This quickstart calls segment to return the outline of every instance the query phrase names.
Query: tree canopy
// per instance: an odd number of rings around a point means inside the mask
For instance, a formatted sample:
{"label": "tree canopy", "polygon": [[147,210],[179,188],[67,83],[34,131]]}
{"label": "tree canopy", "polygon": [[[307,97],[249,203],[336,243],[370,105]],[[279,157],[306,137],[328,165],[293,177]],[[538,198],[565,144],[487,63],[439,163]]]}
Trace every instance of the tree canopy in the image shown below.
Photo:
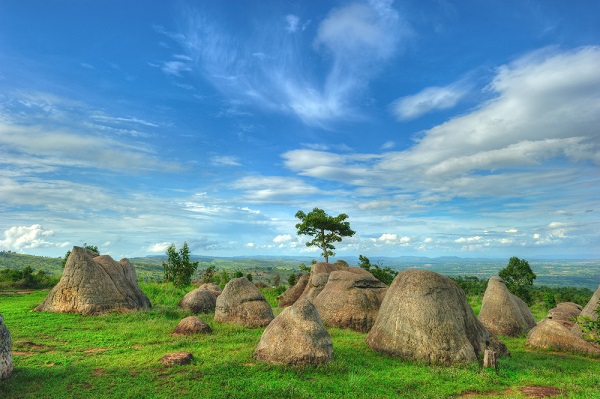
{"label": "tree canopy", "polygon": [[390,285],[398,273],[398,272],[394,270],[389,267],[382,267],[378,264],[372,264],[367,256],[359,255],[359,266],[363,269],[368,271],[375,277],[386,285]]}
{"label": "tree canopy", "polygon": [[175,287],[184,287],[191,284],[191,277],[198,267],[199,262],[190,262],[190,253],[187,242],[184,242],[183,246],[178,252],[174,244],[170,245],[166,253],[168,257],[167,262],[163,262],[164,274],[166,282],[172,282]]}
{"label": "tree canopy", "polygon": [[315,246],[321,249],[326,262],[328,263],[329,257],[336,255],[333,251],[335,248],[334,243],[342,241],[342,237],[350,237],[356,233],[350,227],[350,223],[347,221],[348,215],[342,213],[334,217],[328,215],[323,209],[315,208],[307,214],[300,210],[294,216],[302,221],[296,225],[297,234],[302,235],[306,235],[314,237],[311,241],[307,242],[306,247]]}
{"label": "tree canopy", "polygon": [[524,259],[520,259],[517,257],[511,257],[507,266],[499,272],[499,276],[503,279],[509,291],[522,299],[530,305],[532,299],[531,294],[531,289],[533,285],[533,281],[536,277],[536,275],[532,270],[528,262]]}

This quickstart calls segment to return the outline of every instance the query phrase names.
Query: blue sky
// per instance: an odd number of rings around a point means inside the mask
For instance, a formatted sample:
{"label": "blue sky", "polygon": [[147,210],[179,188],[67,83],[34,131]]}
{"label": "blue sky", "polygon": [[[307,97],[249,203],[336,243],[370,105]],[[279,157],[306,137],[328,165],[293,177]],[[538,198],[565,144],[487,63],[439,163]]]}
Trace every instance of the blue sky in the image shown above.
{"label": "blue sky", "polygon": [[4,0],[0,4],[0,249],[60,257],[73,245],[94,244],[115,258],[164,253],[168,244],[188,242],[194,254],[221,256],[254,255],[318,255],[295,230],[295,212],[320,207],[331,215],[346,213],[356,234],[336,246],[338,257],[362,254],[369,256],[558,257],[600,257],[600,30],[598,1],[385,1],[65,1]]}

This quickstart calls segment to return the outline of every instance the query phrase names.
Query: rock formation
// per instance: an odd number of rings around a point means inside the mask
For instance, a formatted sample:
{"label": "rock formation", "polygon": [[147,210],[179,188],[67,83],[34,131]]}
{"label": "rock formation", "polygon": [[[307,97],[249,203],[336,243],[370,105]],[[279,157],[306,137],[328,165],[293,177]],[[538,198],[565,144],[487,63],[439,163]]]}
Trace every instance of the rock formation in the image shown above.
{"label": "rock formation", "polygon": [[489,331],[495,334],[515,337],[526,333],[537,324],[532,313],[524,301],[509,292],[503,280],[498,275],[490,278],[486,291],[484,295],[480,312],[478,318]]}
{"label": "rock formation", "polygon": [[313,302],[323,322],[327,325],[348,328],[361,332],[368,332],[372,327],[388,287],[368,272],[361,269],[360,273],[348,267],[347,270],[331,271],[326,285]]}
{"label": "rock formation", "polygon": [[181,320],[174,331],[174,335],[188,335],[202,333],[211,333],[212,331],[211,327],[207,323],[195,316],[190,316]]}
{"label": "rock formation", "polygon": [[478,357],[483,357],[485,349],[491,349],[500,354],[508,354],[506,347],[478,321],[467,301],[463,290],[450,279],[430,271],[409,269],[398,274],[390,286],[382,303],[376,320],[366,339],[367,344],[376,351],[399,357],[436,364],[450,364],[471,361],[477,361]]}
{"label": "rock formation", "polygon": [[313,304],[307,299],[302,299],[282,311],[269,325],[262,334],[260,341],[254,353],[254,357],[258,360],[277,364],[292,365],[302,365],[326,363],[332,359],[332,341],[319,316]]}
{"label": "rock formation", "polygon": [[582,306],[572,302],[564,302],[559,304],[554,308],[550,309],[547,315],[547,319],[553,320],[558,322],[562,324],[568,328],[572,328],[576,321],[576,318],[580,315],[582,310]]}
{"label": "rock formation", "polygon": [[212,283],[205,283],[201,285],[200,284],[199,288],[202,289],[209,291],[215,295],[215,297],[218,297],[222,292],[221,288],[217,285]]}
{"label": "rock formation", "polygon": [[598,315],[597,310],[599,305],[600,297],[600,285],[591,298],[581,312],[580,316],[584,317],[588,317],[594,320],[598,320]]}
{"label": "rock formation", "polygon": [[136,273],[132,264],[125,258],[117,262],[107,255],[100,256],[95,252],[79,247],[73,247],[65,266],[62,278],[45,299],[35,310],[39,311],[60,312],[71,312],[92,315],[114,310],[127,311],[143,309],[151,307],[150,301],[138,286]]}
{"label": "rock formation", "polygon": [[178,306],[190,311],[194,314],[205,313],[210,313],[215,311],[216,304],[217,298],[213,293],[205,289],[201,288],[197,288],[188,293],[182,298],[178,304]]}
{"label": "rock formation", "polygon": [[12,351],[12,343],[10,334],[4,322],[3,316],[0,313],[0,380],[8,378],[11,376],[13,370]]}
{"label": "rock formation", "polygon": [[553,350],[589,354],[596,357],[600,357],[600,349],[585,340],[565,326],[560,322],[548,319],[544,319],[533,328],[529,333],[527,337],[526,345],[534,347],[544,348]]}
{"label": "rock formation", "polygon": [[260,291],[249,280],[244,277],[231,279],[225,287],[222,293],[217,299],[214,320],[218,322],[225,322],[241,324],[247,327],[260,327],[268,325],[274,317],[272,309]]}
{"label": "rock formation", "polygon": [[305,289],[311,274],[302,274],[298,279],[298,280],[294,286],[285,291],[282,295],[278,306],[282,308],[289,306],[295,303],[302,294]]}
{"label": "rock formation", "polygon": [[173,352],[175,353],[170,353],[163,356],[159,361],[161,363],[168,367],[171,367],[175,365],[186,365],[191,363],[194,357],[191,353],[187,352]]}

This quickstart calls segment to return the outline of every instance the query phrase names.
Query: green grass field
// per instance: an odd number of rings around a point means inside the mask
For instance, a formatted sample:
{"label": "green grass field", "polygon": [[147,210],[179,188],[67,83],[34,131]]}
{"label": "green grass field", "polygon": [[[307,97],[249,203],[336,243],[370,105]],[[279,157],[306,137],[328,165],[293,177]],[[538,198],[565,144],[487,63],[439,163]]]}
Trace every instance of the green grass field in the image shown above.
{"label": "green grass field", "polygon": [[[372,351],[365,343],[365,334],[329,327],[334,347],[334,360],[327,365],[305,368],[293,368],[264,364],[254,360],[252,354],[264,329],[250,329],[213,322],[211,314],[201,316],[213,329],[213,334],[188,337],[176,337],[171,334],[180,319],[190,314],[174,306],[183,292],[166,291],[159,284],[140,284],[155,306],[150,310],[126,314],[112,313],[100,316],[89,316],[31,312],[33,308],[43,300],[47,292],[35,291],[25,294],[0,294],[0,310],[12,335],[15,369],[12,378],[0,382],[0,398],[13,399],[37,398],[377,398],[456,398],[460,397],[523,398],[521,388],[529,386],[548,386],[558,388],[564,398],[600,398],[600,360],[576,355],[529,350],[524,346],[525,338],[504,339],[512,353],[512,357],[499,359],[499,370],[484,369],[475,364],[448,367],[420,364],[389,357]],[[177,351],[190,351],[196,359],[190,365],[168,368],[157,362],[164,354]],[[275,295],[266,293],[272,304]]]}

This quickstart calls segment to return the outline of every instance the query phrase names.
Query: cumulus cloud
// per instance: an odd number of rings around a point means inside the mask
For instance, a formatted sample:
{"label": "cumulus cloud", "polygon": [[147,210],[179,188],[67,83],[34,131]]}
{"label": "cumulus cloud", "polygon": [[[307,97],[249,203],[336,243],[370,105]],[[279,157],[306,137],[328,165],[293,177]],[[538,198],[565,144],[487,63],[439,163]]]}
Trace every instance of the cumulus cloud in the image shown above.
{"label": "cumulus cloud", "polygon": [[290,234],[283,234],[285,235],[280,235],[276,236],[273,240],[273,242],[278,243],[286,243],[291,242],[296,240],[294,236],[293,238]]}
{"label": "cumulus cloud", "polygon": [[285,18],[286,24],[285,28],[288,32],[292,32],[292,33],[297,31],[299,27],[300,18],[297,16],[292,14],[288,14]]}
{"label": "cumulus cloud", "polygon": [[0,247],[9,250],[21,251],[25,249],[54,246],[54,244],[45,239],[54,235],[54,231],[45,229],[39,224],[35,224],[30,226],[14,226],[4,231],[4,239],[0,241]]}
{"label": "cumulus cloud", "polygon": [[377,243],[382,243],[388,245],[406,245],[413,241],[410,237],[406,236],[401,237],[396,234],[384,233],[379,237],[370,240]]}
{"label": "cumulus cloud", "polygon": [[151,245],[146,249],[151,253],[165,253],[172,243],[168,242],[159,242],[161,243],[156,243]]}

